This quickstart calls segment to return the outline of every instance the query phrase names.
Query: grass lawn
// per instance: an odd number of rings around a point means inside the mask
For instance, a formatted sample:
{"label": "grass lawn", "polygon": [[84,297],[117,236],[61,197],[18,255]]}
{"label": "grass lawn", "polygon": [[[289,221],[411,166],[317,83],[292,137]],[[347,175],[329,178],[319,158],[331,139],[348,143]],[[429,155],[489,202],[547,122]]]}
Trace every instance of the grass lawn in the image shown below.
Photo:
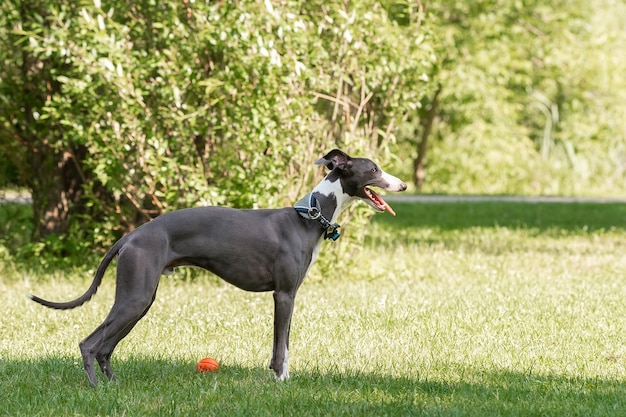
{"label": "grass lawn", "polygon": [[[481,203],[450,203],[393,204],[398,216],[377,215],[360,252],[350,254],[346,264],[323,276],[315,267],[299,292],[292,326],[290,357],[291,380],[277,384],[268,368],[272,337],[272,295],[245,293],[206,275],[191,281],[164,276],[153,309],[119,345],[111,363],[120,381],[89,387],[76,344],[102,321],[113,301],[114,279],[110,273],[96,297],[83,307],[70,311],[50,311],[26,299],[29,292],[54,300],[68,300],[84,292],[94,271],[55,271],[46,276],[25,272],[6,263],[0,269],[0,416],[165,416],[493,416],[626,416],[626,206],[617,204]],[[195,363],[206,355],[217,358],[222,368],[216,373],[196,374]],[[356,232],[345,223],[344,234]],[[324,243],[325,250],[332,250],[332,242]]]}

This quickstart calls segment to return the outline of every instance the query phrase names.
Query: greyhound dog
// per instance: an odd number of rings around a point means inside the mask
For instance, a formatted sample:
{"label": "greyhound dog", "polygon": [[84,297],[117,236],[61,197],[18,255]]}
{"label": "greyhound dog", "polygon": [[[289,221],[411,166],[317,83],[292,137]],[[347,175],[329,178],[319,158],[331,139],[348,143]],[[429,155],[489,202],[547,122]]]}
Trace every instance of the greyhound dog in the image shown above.
{"label": "greyhound dog", "polygon": [[105,376],[110,380],[116,380],[109,363],[111,355],[117,345],[147,312],[155,299],[160,275],[171,273],[176,266],[194,266],[203,268],[214,273],[226,281],[244,290],[257,292],[273,291],[274,305],[274,328],[273,349],[270,367],[278,380],[288,380],[288,351],[290,327],[296,292],[316,257],[325,238],[335,240],[339,237],[337,217],[353,200],[363,200],[378,212],[388,211],[395,215],[391,208],[370,186],[396,192],[406,190],[406,184],[399,179],[385,172],[369,159],[352,157],[336,148],[317,161],[316,165],[325,165],[330,171],[322,181],[292,208],[245,210],[222,207],[203,207],[183,209],[164,214],[139,227],[116,242],[104,256],[87,291],[77,299],[67,302],[51,302],[32,295],[31,299],[47,307],[58,309],[73,309],[90,300],[96,291],[110,262],[117,255],[116,291],[114,304],[104,322],[79,344],[85,370],[92,386],[98,384],[93,362],[95,358]]}

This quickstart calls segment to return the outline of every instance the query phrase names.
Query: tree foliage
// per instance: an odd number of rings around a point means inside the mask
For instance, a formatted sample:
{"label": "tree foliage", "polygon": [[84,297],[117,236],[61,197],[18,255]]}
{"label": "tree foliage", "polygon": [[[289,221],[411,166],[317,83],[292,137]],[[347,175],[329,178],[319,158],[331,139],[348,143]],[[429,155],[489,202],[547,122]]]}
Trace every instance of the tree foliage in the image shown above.
{"label": "tree foliage", "polygon": [[428,155],[426,159],[428,176],[423,190],[462,193],[593,194],[624,192],[625,145],[626,133],[620,120],[624,120],[626,83],[623,73],[625,30],[626,8],[623,3],[609,0],[596,2],[565,0],[547,3],[538,1],[481,0],[472,2],[429,2],[426,22],[436,36],[435,46],[442,68],[438,78],[442,88]]}
{"label": "tree foliage", "polygon": [[205,204],[226,204],[237,207],[292,205],[320,174],[310,165],[328,148],[339,146],[355,154],[375,154],[382,164],[390,159],[385,147],[393,139],[394,126],[416,108],[427,90],[435,56],[417,21],[400,26],[377,1],[312,1],[308,2],[232,1],[225,2],[153,1],[36,2],[31,0],[13,0],[2,4],[3,38],[0,103],[1,143],[33,193],[38,236],[90,231],[105,243],[166,210]]}

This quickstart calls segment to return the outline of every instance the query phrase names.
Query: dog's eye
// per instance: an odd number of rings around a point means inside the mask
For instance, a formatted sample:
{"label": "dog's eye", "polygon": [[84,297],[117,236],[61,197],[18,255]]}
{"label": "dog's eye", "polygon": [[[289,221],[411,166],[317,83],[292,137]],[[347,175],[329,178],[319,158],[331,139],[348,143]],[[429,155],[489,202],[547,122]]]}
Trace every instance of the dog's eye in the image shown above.
{"label": "dog's eye", "polygon": [[378,168],[376,167],[375,167],[371,169],[371,172],[374,173],[378,172]]}

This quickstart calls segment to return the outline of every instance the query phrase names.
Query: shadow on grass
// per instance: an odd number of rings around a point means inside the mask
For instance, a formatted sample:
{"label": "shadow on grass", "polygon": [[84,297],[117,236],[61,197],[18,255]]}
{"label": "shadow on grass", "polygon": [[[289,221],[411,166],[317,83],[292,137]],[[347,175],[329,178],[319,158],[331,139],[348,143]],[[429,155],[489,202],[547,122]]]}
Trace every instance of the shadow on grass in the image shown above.
{"label": "shadow on grass", "polygon": [[9,361],[0,359],[0,393],[0,415],[130,415],[275,416],[466,416],[500,415],[513,416],[613,416],[626,410],[626,381],[530,375],[506,371],[493,372],[477,369],[463,369],[458,381],[426,380],[419,378],[400,378],[374,374],[319,372],[295,372],[289,382],[280,383],[275,381],[268,370],[225,365],[218,372],[206,374],[195,373],[194,364],[159,360],[134,358],[114,362],[120,380],[116,383],[101,382],[96,388],[89,387],[81,367],[73,358],[49,358],[33,361]]}
{"label": "shadow on grass", "polygon": [[514,229],[558,230],[576,233],[586,233],[598,231],[626,230],[626,204],[600,203],[540,203],[508,202],[460,202],[456,203],[393,203],[397,217],[385,216],[375,216],[375,222],[391,228],[422,227],[432,227],[441,230],[456,230],[477,227],[487,228],[496,227],[504,227]]}

